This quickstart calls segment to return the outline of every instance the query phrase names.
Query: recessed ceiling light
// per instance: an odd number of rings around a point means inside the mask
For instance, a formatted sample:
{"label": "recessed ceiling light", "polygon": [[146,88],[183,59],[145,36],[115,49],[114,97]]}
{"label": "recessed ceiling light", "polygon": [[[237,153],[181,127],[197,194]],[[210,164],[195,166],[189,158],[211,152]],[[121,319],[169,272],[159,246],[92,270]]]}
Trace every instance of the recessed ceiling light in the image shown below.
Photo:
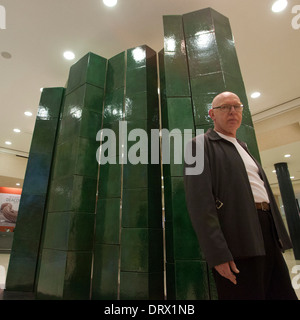
{"label": "recessed ceiling light", "polygon": [[289,154],[284,155],[285,158],[288,158],[292,156]]}
{"label": "recessed ceiling light", "polygon": [[29,117],[33,116],[32,115],[32,113],[28,111],[24,112],[25,115]]}
{"label": "recessed ceiling light", "polygon": [[20,183],[16,183],[16,186],[20,186]]}
{"label": "recessed ceiling light", "polygon": [[21,130],[16,128],[12,130],[15,132],[18,133],[22,132],[21,131]]}
{"label": "recessed ceiling light", "polygon": [[287,0],[278,0],[275,2],[274,3],[272,7],[272,11],[278,13],[276,12],[280,12],[282,11],[286,8],[288,4]]}
{"label": "recessed ceiling light", "polygon": [[12,55],[8,52],[1,52],[1,56],[6,59],[11,59],[12,57]]}
{"label": "recessed ceiling light", "polygon": [[73,60],[75,58],[75,54],[73,52],[69,51],[65,51],[64,54],[63,53],[65,59],[69,60]]}
{"label": "recessed ceiling light", "polygon": [[272,173],[276,173],[276,170],[273,170]]}
{"label": "recessed ceiling light", "polygon": [[117,3],[117,0],[103,0],[103,2],[106,6],[110,7],[114,7]]}
{"label": "recessed ceiling light", "polygon": [[259,92],[255,92],[251,94],[251,98],[255,99],[261,96],[261,93]]}
{"label": "recessed ceiling light", "polygon": [[290,179],[295,179],[295,177],[293,176],[291,176]]}
{"label": "recessed ceiling light", "polygon": [[5,144],[7,145],[11,145],[13,143],[9,141],[6,141]]}

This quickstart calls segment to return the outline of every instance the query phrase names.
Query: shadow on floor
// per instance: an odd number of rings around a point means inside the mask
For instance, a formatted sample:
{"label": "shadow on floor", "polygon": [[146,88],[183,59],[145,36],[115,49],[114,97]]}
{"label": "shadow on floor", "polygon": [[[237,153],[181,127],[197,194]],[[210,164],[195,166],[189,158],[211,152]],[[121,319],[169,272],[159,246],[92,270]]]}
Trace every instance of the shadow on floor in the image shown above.
{"label": "shadow on floor", "polygon": [[0,289],[0,300],[35,300],[35,296],[34,293],[30,292],[19,292],[7,291]]}

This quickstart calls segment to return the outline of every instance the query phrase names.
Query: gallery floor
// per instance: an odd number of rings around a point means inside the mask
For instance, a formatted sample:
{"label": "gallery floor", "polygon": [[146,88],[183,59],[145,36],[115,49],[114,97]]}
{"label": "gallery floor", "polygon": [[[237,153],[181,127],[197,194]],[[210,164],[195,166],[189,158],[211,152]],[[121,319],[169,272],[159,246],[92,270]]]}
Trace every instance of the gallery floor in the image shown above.
{"label": "gallery floor", "polygon": [[[292,250],[287,250],[284,254],[285,259],[287,263],[290,273],[291,279],[295,278],[294,279],[295,284],[299,287],[300,285],[300,260],[295,260],[294,255]],[[4,299],[3,298],[3,291],[5,288],[5,284],[6,272],[8,267],[10,254],[0,253],[0,300]],[[15,294],[11,296],[11,299],[21,300],[24,299],[30,299],[33,297],[30,295],[21,295],[23,294],[17,295]],[[299,299],[300,299],[300,288],[299,288],[295,290]],[[10,299],[9,295],[7,298]],[[296,267],[294,266],[298,266],[298,268]],[[298,278],[294,277],[298,276]]]}

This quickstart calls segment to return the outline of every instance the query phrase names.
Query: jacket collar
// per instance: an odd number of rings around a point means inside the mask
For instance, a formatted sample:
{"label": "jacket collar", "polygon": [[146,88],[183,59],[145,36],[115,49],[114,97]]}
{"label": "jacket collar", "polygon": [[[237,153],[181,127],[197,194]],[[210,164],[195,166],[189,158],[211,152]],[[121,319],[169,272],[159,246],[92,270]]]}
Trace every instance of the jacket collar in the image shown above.
{"label": "jacket collar", "polygon": [[215,140],[213,141],[220,140],[222,139],[213,128],[210,128],[206,133],[206,134],[210,140]]}
{"label": "jacket collar", "polygon": [[[212,128],[210,128],[206,133],[206,134],[210,140],[215,141],[222,140],[227,141],[217,134],[217,132]],[[245,149],[248,151],[247,144],[244,142],[238,139],[237,138],[238,143]]]}

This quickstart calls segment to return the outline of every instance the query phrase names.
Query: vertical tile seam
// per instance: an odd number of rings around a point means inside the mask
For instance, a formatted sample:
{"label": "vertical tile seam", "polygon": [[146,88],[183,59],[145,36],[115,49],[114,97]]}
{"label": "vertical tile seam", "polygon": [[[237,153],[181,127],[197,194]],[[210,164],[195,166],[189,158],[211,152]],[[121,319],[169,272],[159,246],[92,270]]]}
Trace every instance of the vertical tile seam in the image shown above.
{"label": "vertical tile seam", "polygon": [[[219,64],[220,64],[220,72],[221,72],[224,85],[225,90],[227,90],[227,84],[225,78],[225,72],[223,66],[221,62],[221,56],[217,39],[216,34],[215,21],[211,9],[210,11],[211,15],[211,19],[213,27],[213,32],[216,44],[217,51]],[[231,28],[229,20],[228,21],[230,28]]]}
{"label": "vertical tile seam", "polygon": [[190,68],[189,61],[189,56],[187,46],[185,30],[184,24],[183,15],[181,15],[182,26],[183,32],[183,38],[185,46],[186,59],[187,63],[188,80],[190,91],[190,95],[191,103],[193,118],[193,123],[195,132],[196,132],[195,115],[193,103],[193,94],[191,84]]}
{"label": "vertical tile seam", "polygon": [[[121,159],[122,159],[121,166],[121,186],[120,201],[119,222],[119,247],[118,268],[118,279],[117,296],[117,300],[120,300],[121,275],[121,259],[122,243],[121,245],[122,232],[123,204],[123,184],[124,162],[124,151],[123,144],[122,144],[122,148]],[[127,56],[128,50],[124,50],[124,87],[123,104],[123,108],[122,121],[126,120],[125,119],[126,107],[126,101],[127,87],[126,89],[127,80],[126,82],[127,76]],[[126,151],[126,158],[127,156],[127,149]],[[119,133],[119,139],[120,137],[120,131]],[[126,137],[122,137],[126,139],[128,138]],[[120,154],[119,156],[119,162],[120,160]],[[120,142],[123,143],[123,139],[122,142]]]}
{"label": "vertical tile seam", "polygon": [[[163,170],[162,155],[162,138],[160,133],[159,137],[160,163],[160,167],[161,171],[160,178],[161,198],[162,212],[161,212],[163,239],[163,274],[164,284],[163,282],[164,288],[164,300],[167,300],[167,289],[166,268],[167,259],[166,256],[166,245],[165,222],[165,203],[164,198],[165,200],[164,191],[164,180],[162,179],[164,176]],[[160,54],[156,53],[156,57],[157,61],[156,65],[157,71],[157,77],[158,97],[158,101],[159,123],[159,131],[161,134],[162,127],[161,98],[162,100],[161,87],[160,71],[159,64],[159,55]],[[164,56],[162,56],[162,59],[164,63]]]}

